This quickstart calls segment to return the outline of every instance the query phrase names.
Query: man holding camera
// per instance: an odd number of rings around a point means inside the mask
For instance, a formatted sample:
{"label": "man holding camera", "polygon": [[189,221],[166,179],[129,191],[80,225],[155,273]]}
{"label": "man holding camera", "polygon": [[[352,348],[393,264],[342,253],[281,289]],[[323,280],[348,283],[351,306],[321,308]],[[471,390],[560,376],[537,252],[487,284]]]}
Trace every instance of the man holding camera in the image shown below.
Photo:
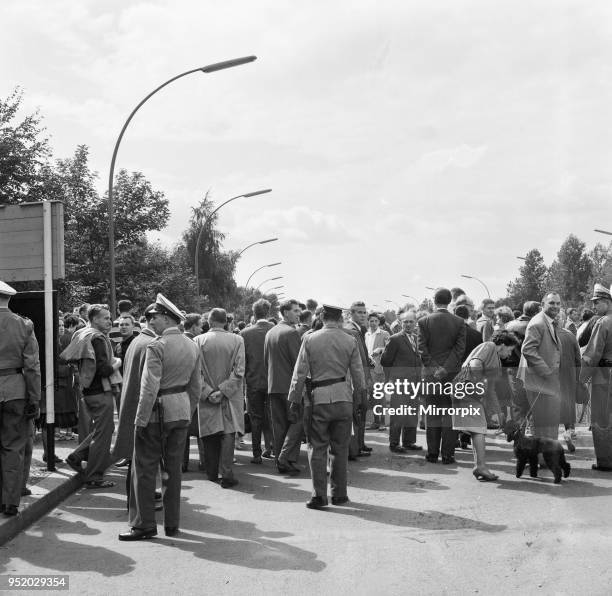
{"label": "man holding camera", "polygon": [[32,322],[11,312],[8,307],[10,297],[16,294],[16,290],[0,280],[0,469],[1,511],[7,516],[17,515],[22,489],[22,483],[24,450],[28,436],[28,421],[38,416],[41,387],[41,380],[38,343],[35,336]]}

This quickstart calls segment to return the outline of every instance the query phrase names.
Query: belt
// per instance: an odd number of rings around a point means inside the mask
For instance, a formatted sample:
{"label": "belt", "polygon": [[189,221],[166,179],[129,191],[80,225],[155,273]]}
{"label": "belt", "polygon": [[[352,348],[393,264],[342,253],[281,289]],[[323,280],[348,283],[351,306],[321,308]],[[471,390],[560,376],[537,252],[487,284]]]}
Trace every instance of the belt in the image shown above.
{"label": "belt", "polygon": [[312,381],[311,385],[312,389],[328,386],[344,382],[346,381],[346,377],[337,378],[329,379],[318,381]]}
{"label": "belt", "polygon": [[22,369],[20,368],[12,368],[10,369],[0,369],[0,377],[3,376],[22,374]]}
{"label": "belt", "polygon": [[159,390],[157,396],[160,397],[165,395],[176,394],[186,392],[187,388],[186,384],[185,386],[175,386],[162,389]]}

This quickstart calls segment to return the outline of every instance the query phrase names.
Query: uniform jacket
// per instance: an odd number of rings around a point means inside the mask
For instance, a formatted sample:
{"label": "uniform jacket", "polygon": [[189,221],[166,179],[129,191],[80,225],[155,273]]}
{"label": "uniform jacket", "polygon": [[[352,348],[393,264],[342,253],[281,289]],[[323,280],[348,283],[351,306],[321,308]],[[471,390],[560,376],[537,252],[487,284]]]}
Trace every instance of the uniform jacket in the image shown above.
{"label": "uniform jacket", "polygon": [[371,371],[370,360],[362,331],[359,325],[352,321],[348,321],[344,326],[344,330],[355,338],[357,342],[359,350],[365,377],[366,387],[370,387],[372,382],[371,377]]}
{"label": "uniform jacket", "polygon": [[200,354],[194,342],[185,337],[177,327],[170,327],[147,345],[135,422],[136,426],[145,426],[150,422],[158,421],[157,413],[153,410],[159,391],[175,387],[185,387],[185,390],[162,396],[160,400],[163,406],[165,422],[184,421],[188,424],[196,407],[201,390],[200,365]]}
{"label": "uniform jacket", "polygon": [[582,368],[580,378],[584,380],[591,378],[594,385],[603,385],[608,383],[609,377],[609,368],[603,367],[599,367],[599,362],[603,359],[612,361],[612,314],[607,314],[596,321],[588,343],[582,357]]}
{"label": "uniform jacket", "polygon": [[300,349],[301,339],[297,329],[284,321],[282,321],[268,331],[265,337],[264,350],[264,361],[268,375],[268,394],[274,393],[287,394],[290,386],[294,367]]}
{"label": "uniform jacket", "polygon": [[[245,370],[245,355],[244,342],[241,336],[220,328],[211,328],[207,333],[196,337],[194,341],[201,353],[201,366],[202,388],[198,404],[199,436],[206,436],[218,433],[244,432],[244,407],[243,386]],[[211,394],[217,390],[221,391],[221,398],[211,398]]]}
{"label": "uniform jacket", "polygon": [[124,369],[123,382],[121,395],[117,437],[113,449],[113,456],[117,459],[126,458],[131,459],[134,447],[134,423],[140,395],[141,379],[146,357],[146,348],[156,337],[154,332],[145,327],[140,334],[131,343],[124,357],[123,365]]}
{"label": "uniform jacket", "polygon": [[264,362],[264,348],[265,338],[268,331],[274,327],[273,323],[263,320],[259,320],[253,325],[242,330],[240,334],[244,342],[246,367],[245,378],[247,386],[253,389],[263,390],[267,391],[268,383],[268,373],[267,368]]}
{"label": "uniform jacket", "polygon": [[517,377],[523,381],[526,390],[535,391],[551,395],[559,395],[559,371],[561,346],[555,339],[546,321],[544,312],[540,312],[531,319],[527,326],[525,338],[522,345],[520,362]]}
{"label": "uniform jacket", "polygon": [[425,371],[425,378],[431,377],[436,367],[443,366],[447,372],[447,376],[442,381],[451,380],[459,371],[464,353],[466,340],[466,326],[464,320],[445,309],[440,309],[418,320],[418,347]]}
{"label": "uniform jacket", "polygon": [[0,369],[22,369],[22,374],[11,375],[0,377],[0,398],[5,401],[17,399],[25,399],[31,403],[39,403],[41,393],[41,379],[38,344],[35,336],[32,322],[23,318],[6,308],[0,308]]}
{"label": "uniform jacket", "polygon": [[581,366],[581,362],[580,349],[574,333],[568,329],[559,329],[558,334],[561,344],[560,375],[561,417],[560,422],[566,424],[571,424],[575,423],[575,414],[576,396],[578,389],[578,383]]}
{"label": "uniform jacket", "polygon": [[365,389],[365,381],[358,346],[354,338],[340,327],[324,327],[318,331],[305,335],[303,340],[292,376],[288,400],[297,403],[301,403],[305,380],[308,376],[315,382],[345,377],[347,381],[313,389],[313,404],[329,403],[341,401],[352,401],[353,390],[361,392]]}

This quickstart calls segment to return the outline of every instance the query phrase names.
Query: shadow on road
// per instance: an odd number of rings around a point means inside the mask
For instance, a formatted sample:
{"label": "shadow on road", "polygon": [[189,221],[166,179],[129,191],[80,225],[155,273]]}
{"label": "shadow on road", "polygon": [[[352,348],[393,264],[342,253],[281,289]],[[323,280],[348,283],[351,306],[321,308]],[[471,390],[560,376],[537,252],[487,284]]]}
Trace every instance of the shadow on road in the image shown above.
{"label": "shadow on road", "polygon": [[[254,523],[224,518],[207,513],[207,507],[193,506],[187,502],[181,504],[183,523],[190,531],[181,531],[178,536],[173,538],[159,539],[158,543],[191,553],[197,557],[209,561],[249,568],[273,571],[300,570],[321,573],[326,567],[326,563],[317,559],[317,554],[273,539],[290,537],[294,535],[286,532],[268,532],[260,530]],[[192,532],[200,532],[208,534],[216,534],[223,537],[203,536]]]}
{"label": "shadow on road", "polygon": [[[33,536],[29,534],[23,534],[18,538],[22,554],[19,559],[27,562],[35,568],[48,569],[55,572],[66,573],[73,571],[98,573],[104,576],[119,576],[132,572],[136,564],[136,560],[100,546],[92,546],[59,538],[58,534],[74,534],[84,536],[88,536],[100,534],[99,530],[90,527],[84,522],[73,522],[57,517],[45,518],[43,523],[34,527],[34,531],[41,530],[43,536]],[[10,570],[12,560],[0,563],[0,572],[4,573]]]}

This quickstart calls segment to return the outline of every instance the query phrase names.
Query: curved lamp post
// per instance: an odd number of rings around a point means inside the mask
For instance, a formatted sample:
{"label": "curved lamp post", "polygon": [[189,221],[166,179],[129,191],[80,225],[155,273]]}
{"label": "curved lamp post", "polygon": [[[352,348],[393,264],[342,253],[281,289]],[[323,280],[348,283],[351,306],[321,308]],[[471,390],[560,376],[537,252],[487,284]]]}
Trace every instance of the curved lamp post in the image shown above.
{"label": "curved lamp post", "polygon": [[394,301],[387,299],[383,300],[387,303],[390,303],[395,305],[398,310],[400,309],[399,305]]}
{"label": "curved lamp post", "polygon": [[262,241],[256,242],[253,243],[247,246],[239,252],[236,258],[240,257],[247,249],[256,245],[264,244],[276,241],[279,239],[277,238],[270,238],[272,239],[267,239]]}
{"label": "curved lamp post", "polygon": [[408,295],[402,295],[402,297],[408,298],[412,300],[414,300],[417,305],[419,304],[419,302],[415,297]]}
{"label": "curved lamp post", "polygon": [[461,277],[478,281],[485,289],[489,298],[491,297],[490,294],[489,290],[485,283],[481,280],[480,279],[473,276],[467,275],[462,274]]}
{"label": "curved lamp post", "polygon": [[429,290],[435,291],[436,289],[436,288],[428,286],[424,287]]}
{"label": "curved lamp post", "polygon": [[520,260],[526,261],[526,257],[517,256],[516,258]]}
{"label": "curved lamp post", "polygon": [[273,288],[271,288],[264,293],[263,295],[267,295],[271,293],[275,290],[281,289],[285,287],[284,285],[281,285]]}
{"label": "curved lamp post", "polygon": [[255,289],[258,290],[260,289],[262,285],[268,282],[277,280],[282,279],[283,279],[283,276],[278,276],[276,277],[270,278],[265,280],[258,285]]}
{"label": "curved lamp post", "polygon": [[120,144],[126,129],[133,117],[139,109],[146,101],[163,88],[178,79],[196,72],[211,73],[221,70],[230,68],[252,62],[256,60],[256,56],[249,56],[212,64],[187,71],[180,74],[170,79],[149,93],[134,109],[130,114],[123,126],[117,140],[113,151],[109,176],[108,203],[109,249],[110,271],[110,300],[111,316],[115,318],[116,305],[115,252],[114,223],[113,187],[114,175],[114,169],[117,155]]}
{"label": "curved lamp post", "polygon": [[598,229],[595,229],[594,231],[599,233],[607,235],[611,235],[612,237],[612,232]]}
{"label": "curved lamp post", "polygon": [[[271,189],[264,189],[235,196],[227,200],[214,209],[208,216],[209,220],[225,205],[239,198],[247,198],[271,192]],[[201,222],[200,229],[197,238],[196,243],[194,261],[194,271],[196,278],[196,285],[199,296],[199,251],[202,234],[205,226],[205,222]]]}
{"label": "curved lamp post", "polygon": [[281,262],[277,262],[277,263],[268,264],[260,267],[254,271],[253,272],[249,277],[244,287],[247,288],[249,282],[254,275],[259,271],[264,268],[276,266],[281,264]]}

